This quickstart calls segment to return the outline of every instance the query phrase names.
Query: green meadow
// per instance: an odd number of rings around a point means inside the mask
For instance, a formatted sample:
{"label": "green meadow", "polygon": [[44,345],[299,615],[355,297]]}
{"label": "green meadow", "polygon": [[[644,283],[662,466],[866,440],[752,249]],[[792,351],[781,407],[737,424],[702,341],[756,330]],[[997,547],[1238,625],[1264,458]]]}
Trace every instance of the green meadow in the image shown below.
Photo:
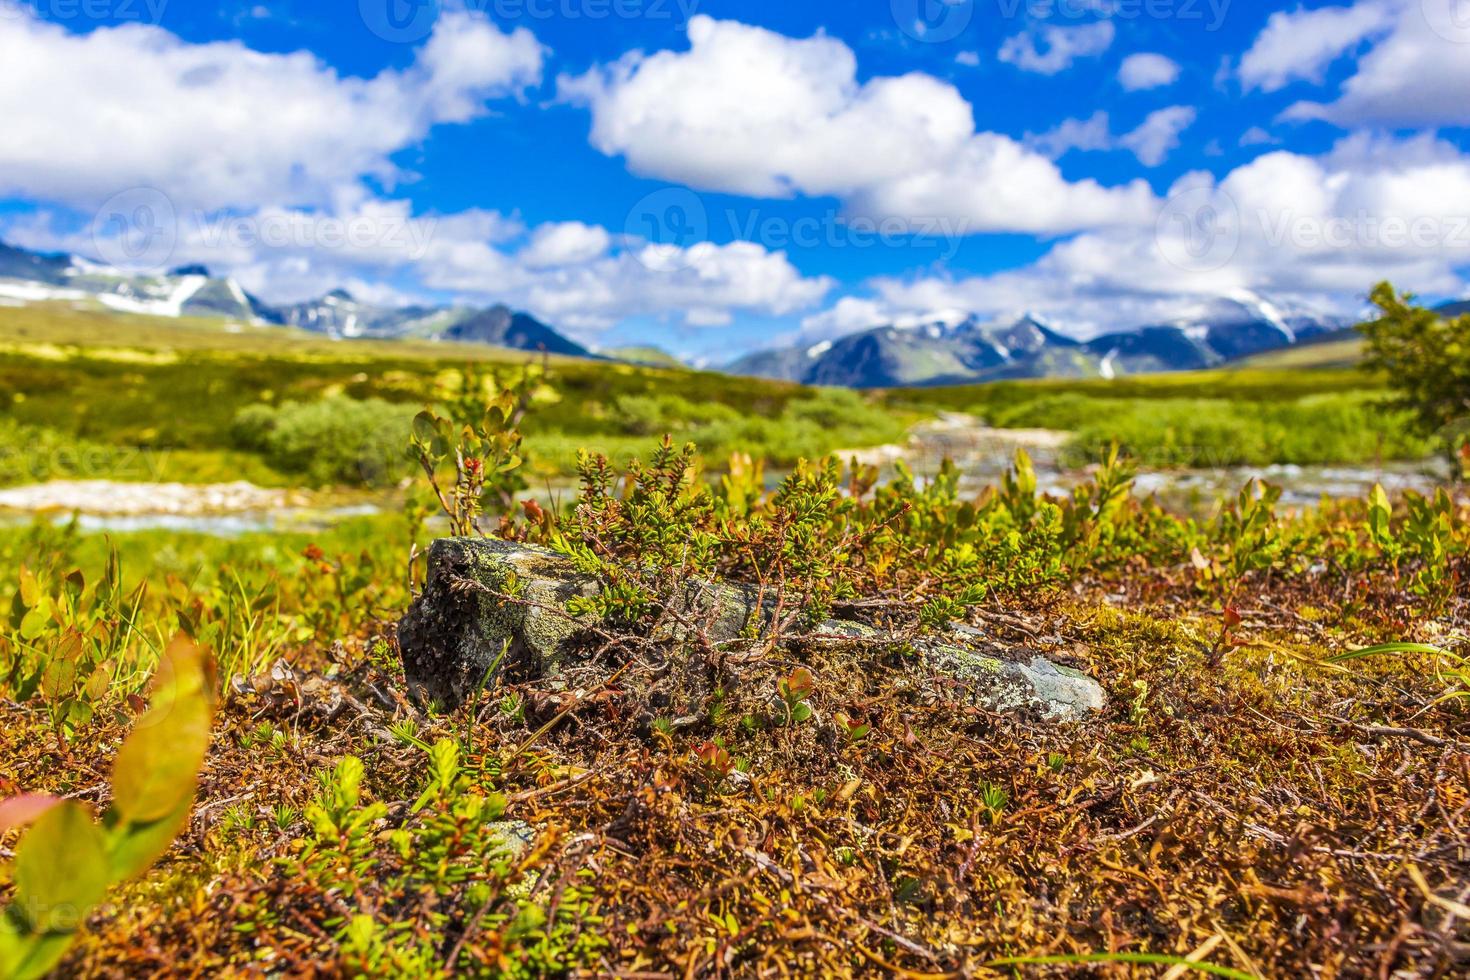
{"label": "green meadow", "polygon": [[1048,428],[1072,433],[1068,462],[1094,461],[1113,441],[1151,468],[1299,463],[1358,464],[1426,457],[1433,446],[1412,432],[1401,413],[1385,407],[1383,383],[1350,365],[1356,354],[1354,342],[1318,345],[1263,357],[1236,369],[1100,380],[1023,381],[971,386],[856,393],[681,369],[535,356],[480,346],[415,342],[337,342],[289,329],[109,315],[54,305],[0,310],[0,485],[75,478],[202,483],[242,479],[268,486],[351,486],[392,484],[406,475],[402,452],[409,421],[423,406],[456,397],[466,368],[505,378],[535,363],[545,374],[524,427],[531,480],[556,482],[572,475],[578,450],[590,446],[624,462],[664,434],[698,444],[709,466],[719,469],[736,450],[781,467],[846,449],[901,441],[910,424],[940,412],[967,412],[998,428]]}

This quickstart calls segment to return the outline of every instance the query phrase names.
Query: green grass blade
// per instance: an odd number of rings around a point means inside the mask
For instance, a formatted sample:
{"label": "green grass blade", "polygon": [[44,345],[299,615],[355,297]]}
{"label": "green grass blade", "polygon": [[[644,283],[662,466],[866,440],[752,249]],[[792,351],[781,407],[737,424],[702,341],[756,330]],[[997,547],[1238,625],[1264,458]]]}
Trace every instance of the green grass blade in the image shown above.
{"label": "green grass blade", "polygon": [[1329,658],[1326,662],[1336,664],[1385,654],[1406,653],[1419,653],[1440,656],[1450,656],[1449,652],[1441,648],[1426,644],[1407,642],[1392,642],[1352,651]]}
{"label": "green grass blade", "polygon": [[1258,980],[1254,975],[1231,968],[1204,962],[1195,962],[1184,957],[1159,954],[1137,953],[1100,953],[1089,954],[1035,957],[1018,957],[994,960],[986,965],[992,968],[1004,966],[1080,965],[1102,963],[1119,963],[1183,967],[1196,972],[1239,980]]}

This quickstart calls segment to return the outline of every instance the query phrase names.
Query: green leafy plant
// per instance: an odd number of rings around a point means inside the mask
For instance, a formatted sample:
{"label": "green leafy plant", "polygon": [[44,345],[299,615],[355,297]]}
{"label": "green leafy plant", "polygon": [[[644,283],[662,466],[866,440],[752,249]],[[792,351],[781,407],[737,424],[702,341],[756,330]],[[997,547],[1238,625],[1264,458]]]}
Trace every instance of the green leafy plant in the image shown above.
{"label": "green leafy plant", "polygon": [[854,745],[866,738],[872,733],[873,729],[871,724],[845,714],[839,713],[836,718],[849,745]]}
{"label": "green leafy plant", "polygon": [[[246,911],[253,931],[274,929],[283,906],[321,921],[320,953],[347,975],[437,977],[463,972],[511,977],[556,975],[587,964],[604,943],[595,930],[600,919],[592,909],[591,892],[579,878],[559,885],[553,898],[533,901],[528,892],[537,879],[533,868],[542,852],[532,848],[516,825],[502,819],[508,800],[483,786],[485,775],[467,763],[454,739],[440,739],[427,749],[428,774],[422,792],[402,816],[390,820],[387,805],[369,798],[361,759],[348,755],[322,774],[320,793],[304,814],[311,832],[298,854],[278,859],[271,885]],[[483,931],[484,947],[472,958],[462,944],[444,944],[443,931],[450,916]],[[373,904],[348,908],[337,895],[378,895]]]}
{"label": "green leafy plant", "polygon": [[16,849],[12,872],[15,889],[12,903],[0,917],[0,974],[12,980],[43,977],[59,962],[92,911],[102,900],[109,887],[143,873],[167,848],[185,822],[194,800],[198,775],[209,745],[214,687],[208,655],[182,634],[165,651],[155,674],[150,705],[118,752],[112,774],[113,802],[99,824],[85,804],[39,796],[18,797],[0,805],[0,832],[28,826]]}
{"label": "green leafy plant", "polygon": [[1247,576],[1273,569],[1283,557],[1286,544],[1276,512],[1276,506],[1282,495],[1282,488],[1253,479],[1241,489],[1233,506],[1225,508],[1217,519],[1213,534],[1220,560],[1203,570],[1211,572],[1221,609],[1235,607]]}
{"label": "green leafy plant", "polygon": [[1004,812],[1009,803],[1009,794],[1002,788],[990,782],[986,781],[980,784],[980,801],[992,825],[999,823]]}
{"label": "green leafy plant", "polygon": [[790,674],[778,680],[777,684],[778,694],[784,709],[783,723],[790,725],[800,724],[810,719],[813,713],[808,701],[815,691],[815,681],[810,671],[803,667],[795,670]]}
{"label": "green leafy plant", "polygon": [[694,757],[706,782],[716,784],[726,778],[735,768],[735,763],[730,754],[724,747],[716,742],[704,742],[694,750]]}
{"label": "green leafy plant", "polygon": [[1410,587],[1413,592],[1427,600],[1432,609],[1442,609],[1459,587],[1458,570],[1452,565],[1451,558],[1465,553],[1465,541],[1456,538],[1455,529],[1457,517],[1454,502],[1446,490],[1440,487],[1432,498],[1411,492],[1405,494],[1404,501],[1407,513],[1399,534],[1403,552],[1416,566],[1411,578]]}
{"label": "green leafy plant", "polygon": [[124,596],[120,560],[115,547],[109,547],[101,576],[89,586],[81,570],[50,566],[33,571],[22,563],[18,573],[18,586],[11,603],[10,638],[15,652],[7,663],[0,657],[0,680],[23,701],[38,693],[46,699],[56,730],[65,735],[92,719],[96,705],[119,685],[126,694],[138,689],[144,679],[132,670],[127,653],[135,642],[151,642],[137,628],[146,590],[142,583],[129,595]]}
{"label": "green leafy plant", "polygon": [[[450,522],[452,535],[463,536],[481,533],[480,516],[488,509],[503,513],[512,509],[515,493],[524,488],[521,424],[530,407],[541,373],[529,368],[505,385],[488,375],[469,370],[461,375],[460,396],[451,402],[444,416],[428,408],[414,417],[407,455],[421,468],[433,493]],[[441,470],[447,467],[453,471],[447,484],[441,484]]]}

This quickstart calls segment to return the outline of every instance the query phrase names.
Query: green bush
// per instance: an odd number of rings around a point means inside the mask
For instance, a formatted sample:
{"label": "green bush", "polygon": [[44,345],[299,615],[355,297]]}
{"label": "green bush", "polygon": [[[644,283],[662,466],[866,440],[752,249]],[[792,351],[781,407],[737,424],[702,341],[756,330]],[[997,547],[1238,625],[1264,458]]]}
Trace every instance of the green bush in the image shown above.
{"label": "green bush", "polygon": [[1435,435],[1440,445],[1452,458],[1459,456],[1470,470],[1470,433],[1466,433],[1470,412],[1470,317],[1460,316],[1452,319],[1411,304],[1412,297],[1399,295],[1388,282],[1376,286],[1371,297],[1383,315],[1358,327],[1369,344],[1365,367],[1386,377],[1397,395],[1397,403],[1420,432]]}
{"label": "green bush", "polygon": [[236,416],[231,431],[237,447],[262,454],[270,465],[284,472],[302,475],[308,482],[318,486],[338,484],[380,486],[395,482],[407,471],[402,449],[407,439],[412,412],[405,407],[376,399],[358,400],[337,396],[310,403],[287,402],[277,407],[255,405],[244,408]]}
{"label": "green bush", "polygon": [[786,466],[800,459],[817,459],[833,451],[899,440],[905,431],[904,421],[858,392],[844,389],[818,389],[784,404],[778,415],[766,415],[742,411],[721,402],[694,403],[678,395],[648,395],[624,396],[616,401],[613,419],[623,435],[636,436],[672,435],[679,441],[694,441],[708,460],[719,462],[736,450]]}

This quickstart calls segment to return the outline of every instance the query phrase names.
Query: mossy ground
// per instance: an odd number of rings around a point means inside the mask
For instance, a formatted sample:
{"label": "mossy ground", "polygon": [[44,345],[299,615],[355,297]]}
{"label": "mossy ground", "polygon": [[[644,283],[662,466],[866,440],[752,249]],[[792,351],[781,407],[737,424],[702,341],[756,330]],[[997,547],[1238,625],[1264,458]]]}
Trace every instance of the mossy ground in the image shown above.
{"label": "mossy ground", "polygon": [[[916,677],[904,659],[819,651],[753,667],[748,689],[728,691],[693,731],[646,731],[627,709],[638,697],[631,678],[591,687],[519,685],[492,692],[476,710],[421,722],[417,739],[451,736],[468,745],[467,769],[510,800],[506,815],[537,828],[529,901],[552,905],[571,880],[589,889],[581,924],[559,941],[565,967],[599,975],[1060,975],[1076,968],[994,966],[1003,958],[1138,951],[1190,955],[1256,976],[1450,976],[1465,968],[1467,923],[1449,914],[1470,880],[1465,828],[1470,800],[1470,721],[1424,657],[1376,660],[1350,672],[1320,664],[1325,655],[1392,636],[1444,641],[1467,626],[1465,598],[1429,619],[1385,577],[1262,582],[1241,605],[1243,645],[1215,656],[1219,615],[1179,570],[1140,568],[1027,601],[976,609],[970,621],[997,642],[1036,649],[1099,677],[1111,698],[1096,721],[1060,728],[983,713]],[[190,828],[149,877],[115,894],[65,968],[71,976],[130,976],[186,973],[299,975],[342,972],[340,928],[321,909],[386,914],[402,881],[314,902],[270,865],[301,847],[301,812],[320,791],[320,774],[349,753],[365,759],[368,797],[389,804],[381,832],[404,821],[422,786],[426,755],[387,730],[408,713],[399,679],[369,638],[388,624],[364,622],[349,635],[291,657],[292,670],[245,685],[224,704]],[[125,724],[107,713],[63,743],[36,706],[5,703],[0,795],[27,788],[97,799]],[[773,675],[800,662],[817,677],[816,712],[861,716],[873,733],[849,745],[822,727],[742,727]],[[470,913],[446,906],[434,947],[464,970],[490,972],[508,927],[482,928],[459,945]],[[715,732],[741,766],[723,779],[712,776],[691,751]],[[1142,967],[1091,966],[1089,971],[1127,974]],[[576,929],[598,938],[579,947]],[[262,926],[262,902],[276,913]]]}

